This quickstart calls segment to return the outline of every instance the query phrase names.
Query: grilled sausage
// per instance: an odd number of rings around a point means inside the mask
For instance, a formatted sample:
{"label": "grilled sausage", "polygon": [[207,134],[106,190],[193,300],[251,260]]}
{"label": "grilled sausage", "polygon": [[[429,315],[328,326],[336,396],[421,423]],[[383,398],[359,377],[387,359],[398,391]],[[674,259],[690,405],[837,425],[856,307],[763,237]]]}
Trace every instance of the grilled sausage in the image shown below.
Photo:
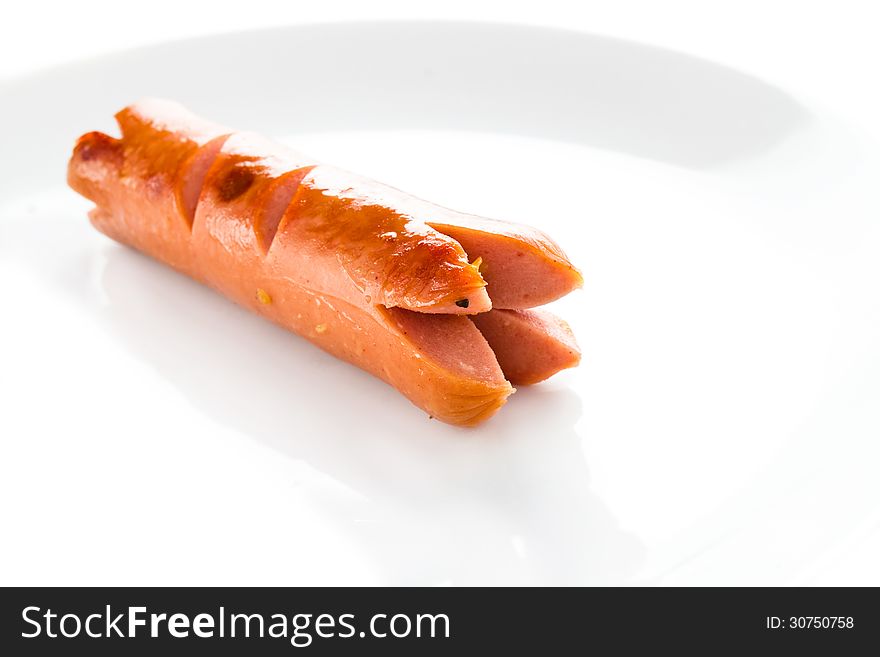
{"label": "grilled sausage", "polygon": [[[495,288],[502,307],[524,307],[554,299],[580,284],[580,276],[558,247],[540,233],[447,210],[246,133],[237,133],[199,118],[169,101],[147,100],[118,112],[121,139],[92,131],[78,140],[67,173],[70,186],[97,205],[89,214],[94,226],[115,240],[131,246],[216,289],[241,304],[315,343],[321,348],[382,378],[434,417],[453,424],[473,425],[491,416],[513,391],[490,344],[495,341],[506,363],[518,362],[508,354],[510,341],[497,337],[498,311],[489,313]],[[468,316],[483,318],[479,330]],[[523,367],[515,366],[510,376],[519,377]],[[535,374],[521,377],[524,383],[536,378]],[[479,269],[486,268],[489,287]],[[540,332],[540,322],[529,325]]]}

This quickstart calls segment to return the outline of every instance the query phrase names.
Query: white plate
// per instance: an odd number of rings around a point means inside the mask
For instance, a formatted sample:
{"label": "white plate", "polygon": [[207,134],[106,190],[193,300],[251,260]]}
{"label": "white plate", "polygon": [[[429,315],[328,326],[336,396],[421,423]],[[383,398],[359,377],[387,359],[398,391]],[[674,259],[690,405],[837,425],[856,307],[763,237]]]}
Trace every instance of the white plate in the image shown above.
{"label": "white plate", "polygon": [[[632,43],[548,29],[455,23],[371,23],[306,26],[177,42],[87,61],[0,86],[0,291],[2,295],[0,488],[3,584],[559,584],[686,583],[691,584],[880,583],[876,561],[880,390],[877,148],[806,102],[744,74],[692,57]],[[146,94],[175,98],[217,121],[274,135],[316,155],[455,208],[534,224],[554,235],[586,273],[586,288],[556,305],[578,333],[585,356],[581,368],[516,394],[497,417],[478,430],[459,430],[429,420],[392,389],[92,230],[84,216],[89,205],[64,186],[65,159],[79,132],[113,128],[112,112]]]}

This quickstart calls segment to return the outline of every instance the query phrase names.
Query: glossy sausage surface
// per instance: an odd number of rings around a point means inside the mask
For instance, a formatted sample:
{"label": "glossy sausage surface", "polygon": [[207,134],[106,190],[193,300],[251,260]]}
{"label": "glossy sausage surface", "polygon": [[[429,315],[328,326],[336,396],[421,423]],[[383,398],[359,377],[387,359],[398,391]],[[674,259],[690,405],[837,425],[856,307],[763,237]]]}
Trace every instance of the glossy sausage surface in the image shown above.
{"label": "glossy sausage surface", "polygon": [[[241,304],[300,335],[325,350],[387,381],[432,416],[452,424],[474,425],[491,416],[513,391],[492,346],[510,363],[512,341],[492,330],[502,316],[491,310],[493,285],[502,306],[524,307],[556,298],[580,285],[580,275],[555,244],[538,231],[474,217],[436,206],[384,185],[331,166],[249,133],[238,133],[199,118],[171,101],[147,100],[119,111],[120,139],[92,131],[79,139],[68,167],[68,184],[97,205],[89,215],[95,227],[114,239],[142,251],[211,286]],[[467,315],[483,318],[479,330]],[[547,371],[547,358],[534,369]],[[527,383],[535,374],[519,377]],[[543,329],[533,322],[532,333]]]}

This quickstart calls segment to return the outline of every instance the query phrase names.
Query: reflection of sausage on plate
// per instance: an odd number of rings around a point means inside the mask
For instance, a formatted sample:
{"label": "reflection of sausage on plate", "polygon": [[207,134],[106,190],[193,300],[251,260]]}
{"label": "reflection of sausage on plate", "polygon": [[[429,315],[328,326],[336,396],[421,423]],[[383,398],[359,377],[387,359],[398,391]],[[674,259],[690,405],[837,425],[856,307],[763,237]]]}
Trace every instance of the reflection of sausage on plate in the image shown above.
{"label": "reflection of sausage on plate", "polygon": [[111,238],[145,252],[313,342],[317,346],[384,379],[434,417],[453,424],[474,425],[491,416],[514,390],[509,383],[532,384],[579,362],[579,352],[567,325],[545,311],[524,310],[557,299],[581,284],[581,276],[554,242],[535,229],[459,213],[407,195],[393,188],[316,161],[250,133],[237,133],[198,118],[173,102],[148,99],[119,111],[120,140],[95,131],[80,137],[69,165],[68,184],[97,205],[89,214],[94,226]]}

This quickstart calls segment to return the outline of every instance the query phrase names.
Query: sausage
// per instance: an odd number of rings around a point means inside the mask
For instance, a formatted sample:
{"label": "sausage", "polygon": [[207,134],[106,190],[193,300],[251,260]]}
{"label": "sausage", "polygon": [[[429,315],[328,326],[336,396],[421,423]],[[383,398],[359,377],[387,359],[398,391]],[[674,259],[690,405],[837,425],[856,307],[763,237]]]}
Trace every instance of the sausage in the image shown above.
{"label": "sausage", "polygon": [[506,378],[514,385],[531,385],[544,380],[564,369],[575,367],[580,363],[581,353],[568,324],[548,311],[540,310],[514,310],[495,309],[473,317],[473,321],[490,345]]}
{"label": "sausage", "polygon": [[[490,343],[495,339],[508,361],[507,342],[494,336],[489,341],[469,317],[495,316],[481,266],[496,270],[495,284],[503,304],[530,304],[559,295],[579,284],[579,274],[555,245],[541,234],[453,212],[246,133],[238,133],[200,119],[174,103],[149,99],[118,112],[121,139],[93,131],[79,138],[68,168],[69,185],[96,204],[89,216],[95,227],[117,241],[132,246],[221,291],[230,298],[393,385],[418,406],[442,421],[469,426],[483,421],[499,409],[513,390]],[[528,264],[529,276],[519,276],[505,262],[510,256]],[[471,260],[460,239],[486,254]],[[547,275],[547,285],[526,278]]]}

